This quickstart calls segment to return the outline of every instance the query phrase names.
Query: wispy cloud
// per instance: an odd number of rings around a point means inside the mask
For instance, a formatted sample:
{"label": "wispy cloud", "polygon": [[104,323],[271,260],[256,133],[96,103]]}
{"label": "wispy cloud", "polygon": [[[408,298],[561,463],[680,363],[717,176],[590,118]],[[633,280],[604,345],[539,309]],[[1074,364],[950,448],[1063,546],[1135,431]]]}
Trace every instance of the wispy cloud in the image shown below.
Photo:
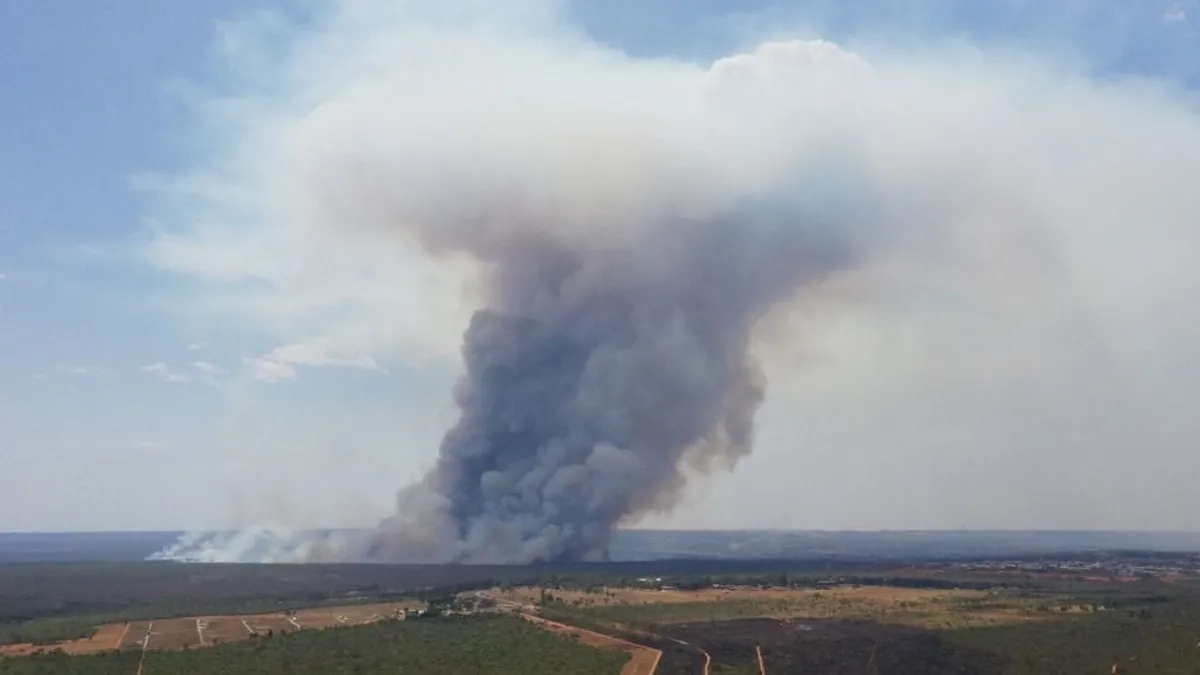
{"label": "wispy cloud", "polygon": [[247,358],[242,361],[248,368],[252,378],[261,382],[270,383],[275,383],[297,379],[297,373],[295,368],[287,363],[259,357],[260,358]]}
{"label": "wispy cloud", "polygon": [[55,364],[53,371],[73,376],[84,376],[97,374],[103,371],[99,366],[89,365],[79,365]]}
{"label": "wispy cloud", "polygon": [[356,355],[339,353],[319,344],[302,344],[298,343],[281,346],[261,356],[245,359],[245,363],[249,368],[251,376],[257,380],[270,383],[298,379],[297,366],[312,368],[344,368],[380,372],[385,372],[373,357],[360,354]]}
{"label": "wispy cloud", "polygon": [[199,372],[209,375],[218,375],[225,374],[228,370],[205,361],[197,361],[192,363],[192,367]]}
{"label": "wispy cloud", "polygon": [[146,439],[136,441],[133,445],[135,449],[147,450],[162,449],[167,445],[163,442],[158,440]]}
{"label": "wispy cloud", "polygon": [[154,376],[165,382],[174,383],[185,383],[192,382],[195,378],[190,374],[177,369],[162,362],[158,362],[150,365],[143,366],[141,370]]}
{"label": "wispy cloud", "polygon": [[214,385],[218,384],[221,379],[229,375],[228,369],[207,361],[197,360],[183,366],[176,366],[163,362],[158,362],[144,366],[140,370],[154,376],[165,382],[174,383],[184,383],[197,382]]}
{"label": "wispy cloud", "polygon": [[380,370],[374,358],[367,355],[352,355],[338,354],[323,346],[311,344],[290,344],[273,349],[266,357],[278,361],[298,365],[313,367],[342,367],[366,370]]}
{"label": "wispy cloud", "polygon": [[208,345],[205,343],[199,342],[187,345],[187,350],[192,351],[199,351],[207,349]]}

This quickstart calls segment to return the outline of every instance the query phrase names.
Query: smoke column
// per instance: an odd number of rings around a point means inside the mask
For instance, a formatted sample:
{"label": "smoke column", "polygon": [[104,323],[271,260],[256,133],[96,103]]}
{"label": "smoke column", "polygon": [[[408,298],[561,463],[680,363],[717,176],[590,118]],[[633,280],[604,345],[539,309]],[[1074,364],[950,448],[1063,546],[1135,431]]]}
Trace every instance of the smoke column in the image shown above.
{"label": "smoke column", "polygon": [[[517,562],[604,559],[611,532],[625,519],[674,505],[685,485],[683,466],[731,468],[753,448],[754,415],[765,394],[766,378],[751,354],[752,330],[775,305],[857,263],[863,252],[855,238],[869,222],[869,193],[858,191],[859,207],[843,204],[839,191],[852,192],[851,177],[827,166],[820,175],[796,171],[768,190],[747,190],[704,204],[696,177],[674,167],[666,178],[656,165],[686,150],[682,147],[643,148],[661,140],[634,134],[611,142],[630,144],[613,168],[601,162],[590,176],[588,153],[613,153],[590,142],[564,138],[582,169],[565,184],[561,179],[493,191],[467,189],[477,202],[455,209],[450,219],[405,213],[397,221],[432,223],[417,231],[432,252],[466,254],[483,266],[486,293],[463,336],[464,375],[453,393],[461,418],[444,437],[435,467],[422,482],[401,492],[399,513],[381,525],[364,556],[369,559],[446,559],[469,562]],[[865,64],[824,42],[773,46],[795,63],[815,57],[842,58],[847,67],[865,69]],[[697,122],[717,133],[735,111],[706,112]],[[712,72],[694,80],[697,103],[712,92]],[[629,199],[615,208],[591,200]],[[488,180],[506,181],[504,168]],[[613,178],[633,184],[607,186]]]}
{"label": "smoke column", "polygon": [[[508,562],[604,559],[613,529],[644,514],[672,509],[683,493],[688,471],[731,470],[754,446],[755,415],[767,392],[767,374],[755,358],[760,330],[781,309],[811,298],[902,303],[932,307],[1024,306],[1036,294],[1053,315],[1065,245],[1093,240],[1086,228],[1130,204],[1163,204],[1155,221],[1183,228],[1197,209],[1194,191],[1182,187],[1183,169],[1144,182],[1122,166],[1154,166],[1178,145],[1199,139],[1194,116],[1148,88],[1137,96],[1010,57],[992,62],[973,52],[875,63],[823,41],[774,41],[707,64],[630,57],[595,45],[522,2],[509,13],[408,12],[418,5],[363,3],[290,53],[279,78],[298,91],[239,137],[227,171],[261,194],[254,242],[301,235],[328,246],[330,258],[356,246],[371,262],[402,248],[440,264],[467,262],[481,291],[461,341],[463,375],[453,393],[459,413],[426,477],[400,491],[395,513],[369,534],[313,538],[303,534],[192,536],[158,555],[177,560],[330,560]],[[161,237],[154,252],[177,268],[202,258],[182,255],[183,245],[241,239],[218,230],[200,230],[189,240]],[[1118,207],[1091,206],[1092,197],[1120,189]],[[225,108],[241,112],[261,104],[252,99]]]}
{"label": "smoke column", "polygon": [[[603,559],[615,526],[650,509],[670,509],[685,486],[683,466],[731,468],[752,449],[755,412],[765,395],[766,379],[750,352],[754,327],[777,304],[857,263],[863,252],[855,237],[869,221],[869,192],[852,190],[852,171],[798,166],[771,177],[772,184],[732,190],[716,199],[701,199],[716,157],[692,156],[691,137],[675,139],[661,135],[673,120],[653,120],[663,127],[638,128],[638,116],[663,113],[619,105],[598,120],[592,102],[566,101],[564,115],[576,116],[568,135],[549,139],[571,153],[551,159],[579,165],[571,176],[527,176],[520,160],[445,183],[438,191],[462,189],[466,204],[413,209],[411,202],[393,203],[391,222],[414,224],[419,239],[435,254],[465,254],[482,265],[485,293],[464,334],[462,352],[465,373],[453,394],[461,417],[444,437],[435,468],[420,484],[402,491],[398,515],[382,524],[364,555],[365,559],[445,559],[468,562],[518,562]],[[747,122],[740,111],[711,106],[725,62],[680,87],[696,107],[675,122],[700,126],[729,162],[739,157],[734,140]],[[867,66],[825,42],[776,45],[764,52],[800,67],[820,59],[840,59],[848,70]],[[389,161],[366,171],[366,175],[387,176]],[[860,206],[847,205],[838,192],[856,193]],[[498,146],[512,141],[470,129]],[[603,140],[624,125],[628,132]]]}
{"label": "smoke column", "polygon": [[[664,218],[627,245],[611,249],[591,249],[546,239],[512,240],[480,253],[491,269],[487,306],[474,314],[464,336],[463,356],[466,372],[454,393],[462,418],[445,436],[436,467],[419,488],[436,496],[457,542],[452,557],[472,561],[512,561],[601,559],[614,526],[648,509],[669,507],[683,487],[682,463],[731,467],[753,447],[753,416],[764,395],[766,380],[749,352],[753,325],[779,300],[851,263],[855,252],[842,234],[846,225],[794,204],[786,207],[751,204],[711,218]],[[384,525],[371,556],[405,556],[409,527],[399,520]]]}
{"label": "smoke column", "polygon": [[[518,562],[603,559],[614,527],[647,511],[671,509],[685,488],[685,470],[731,469],[753,446],[755,412],[765,396],[767,379],[751,353],[755,326],[780,303],[862,262],[862,236],[873,218],[871,196],[852,164],[823,161],[818,147],[810,159],[769,149],[775,141],[803,145],[795,130],[772,139],[753,126],[787,118],[758,116],[737,97],[761,95],[771,85],[744,76],[780,64],[798,92],[776,103],[795,105],[829,87],[829,75],[870,77],[866,63],[826,42],[767,44],[759,53],[723,60],[706,69],[678,63],[665,66],[678,106],[657,108],[662,91],[645,100],[615,101],[601,93],[571,92],[553,103],[560,117],[528,139],[504,125],[525,106],[520,85],[491,70],[469,80],[498,77],[513,90],[481,116],[436,104],[395,147],[342,144],[310,154],[315,210],[354,219],[353,237],[414,238],[431,256],[466,256],[479,266],[484,298],[463,334],[463,375],[453,394],[461,417],[444,437],[434,469],[420,482],[400,491],[398,510],[365,541],[314,542],[286,532],[191,538],[158,557],[205,560],[253,557],[263,559],[450,560],[468,562]],[[310,127],[365,124],[334,108],[315,112]],[[636,68],[623,77],[635,93],[647,86]],[[829,130],[810,125],[799,132],[805,138]],[[534,59],[564,58],[552,51]]]}

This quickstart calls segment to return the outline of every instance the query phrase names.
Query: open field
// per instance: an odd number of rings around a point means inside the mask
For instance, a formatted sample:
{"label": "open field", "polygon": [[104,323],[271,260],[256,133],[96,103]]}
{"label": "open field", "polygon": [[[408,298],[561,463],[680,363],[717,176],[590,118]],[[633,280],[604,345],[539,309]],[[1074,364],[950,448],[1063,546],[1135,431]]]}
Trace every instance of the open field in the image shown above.
{"label": "open field", "polygon": [[[588,606],[601,606],[662,603],[668,604],[738,600],[756,600],[767,601],[805,597],[827,593],[868,600],[889,601],[922,601],[931,599],[984,597],[985,593],[978,591],[888,587],[884,586],[861,586],[853,588],[845,586],[833,586],[823,589],[799,588],[762,588],[745,586],[684,590],[669,588],[661,589],[633,587],[602,587],[592,590],[561,589],[549,592],[570,604],[578,602]],[[505,599],[532,605],[540,600],[542,589],[530,587],[503,590],[499,594]]]}
{"label": "open field", "polygon": [[[347,567],[137,565],[0,567],[0,644],[0,653],[27,656],[0,657],[0,675],[138,675],[167,675],[218,672],[311,673],[392,671],[514,673],[558,672],[639,675],[739,675],[798,672],[808,675],[927,675],[1072,675],[1110,672],[1115,663],[1128,675],[1200,672],[1200,583],[1175,571],[1182,563],[1117,558],[1093,572],[1095,561],[1031,562],[1015,570],[1010,562],[981,562],[966,566],[901,566],[871,570],[835,568],[790,571],[780,562],[739,570],[733,561],[722,561],[719,575],[705,562],[698,573],[630,575],[628,566],[592,566],[571,575],[557,569],[540,577],[530,568],[510,568],[498,579],[447,586],[406,587],[405,568],[354,569]],[[476,639],[492,646],[465,655],[410,651],[424,639],[456,650]],[[427,604],[436,610],[422,620],[388,621],[394,607]],[[534,627],[511,616],[491,616],[494,612],[536,614]],[[36,634],[42,646],[14,643],[13,636]],[[514,644],[537,650],[540,656],[512,652]],[[249,611],[212,610],[230,606],[256,608]],[[560,650],[563,643],[585,651]],[[116,617],[97,610],[118,609]],[[522,630],[549,637],[549,643]]]}
{"label": "open field", "polygon": [[[68,654],[85,654],[103,651],[120,649],[128,636],[139,636],[145,633],[146,622],[139,622],[141,627],[140,633],[131,623],[103,625],[98,628],[95,634],[87,638],[65,641],[54,645],[54,649],[60,650]],[[0,655],[14,656],[21,655],[27,655],[39,652],[49,651],[49,647],[44,645],[34,645],[26,643],[19,644],[0,645]]]}
{"label": "open field", "polygon": [[1120,672],[1129,675],[1200,672],[1200,586],[1185,580],[1140,578],[1136,581],[1035,580],[1030,586],[975,590],[897,588],[882,586],[831,586],[820,589],[753,587],[655,590],[648,588],[598,587],[590,589],[520,588],[500,592],[499,598],[533,604],[546,616],[658,646],[675,641],[682,651],[663,656],[657,675],[702,673],[701,662],[712,656],[710,675],[751,675],[756,672],[802,672],[808,675],[870,674],[1061,675]]}
{"label": "open field", "polygon": [[136,646],[89,655],[71,656],[58,652],[19,658],[0,658],[0,675],[214,675],[241,673],[260,675],[329,675],[333,673],[420,673],[424,675],[565,675],[619,675],[630,656],[614,649],[600,649],[510,616],[477,616],[377,622],[360,626],[298,631],[257,640],[234,642],[204,649],[148,651],[143,654]]}
{"label": "open field", "polygon": [[181,617],[155,620],[151,629],[149,620],[101,625],[91,637],[43,645],[22,644],[0,645],[0,655],[17,656],[43,652],[60,651],[70,654],[88,654],[125,648],[142,648],[142,641],[149,635],[146,648],[150,650],[183,650],[243,641],[259,636],[278,635],[304,630],[360,625],[394,617],[405,609],[422,607],[424,603],[412,602],[398,602],[300,609],[293,612],[249,615]]}
{"label": "open field", "polygon": [[546,590],[527,587],[498,592],[498,598],[524,604],[551,604],[568,607],[587,615],[616,623],[672,623],[753,618],[851,619],[928,628],[981,626],[1031,620],[1048,616],[1058,616],[1064,604],[1051,605],[1034,599],[990,591],[942,589],[901,588],[881,586],[834,586],[822,589],[802,588],[713,588],[693,591],[634,588],[601,588],[590,590]]}

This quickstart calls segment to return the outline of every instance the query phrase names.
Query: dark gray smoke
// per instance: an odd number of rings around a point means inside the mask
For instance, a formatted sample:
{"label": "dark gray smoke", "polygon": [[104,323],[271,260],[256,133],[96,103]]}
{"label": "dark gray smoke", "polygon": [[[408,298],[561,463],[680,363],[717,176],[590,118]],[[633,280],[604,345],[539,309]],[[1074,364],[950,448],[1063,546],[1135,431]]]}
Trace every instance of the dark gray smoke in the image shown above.
{"label": "dark gray smoke", "polygon": [[[798,198],[788,206],[751,204],[711,220],[664,222],[631,246],[613,249],[565,246],[550,240],[517,240],[477,253],[490,268],[486,306],[474,314],[464,336],[463,356],[466,372],[454,392],[461,419],[444,437],[436,467],[418,489],[432,491],[452,526],[457,544],[440,552],[467,561],[595,560],[604,558],[612,530],[624,520],[653,509],[671,507],[684,485],[683,465],[731,467],[753,447],[755,411],[764,398],[766,379],[750,352],[752,329],[773,305],[854,261],[853,223],[836,222]],[[370,557],[403,558],[414,552],[410,526],[382,530]]]}

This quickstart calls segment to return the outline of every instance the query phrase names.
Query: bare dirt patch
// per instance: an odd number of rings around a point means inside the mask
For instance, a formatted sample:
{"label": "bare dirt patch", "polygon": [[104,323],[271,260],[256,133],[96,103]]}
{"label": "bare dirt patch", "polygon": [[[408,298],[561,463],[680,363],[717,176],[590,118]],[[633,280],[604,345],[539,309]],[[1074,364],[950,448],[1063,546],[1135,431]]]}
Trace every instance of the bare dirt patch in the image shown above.
{"label": "bare dirt patch", "polygon": [[0,646],[0,655],[20,656],[43,652],[60,651],[70,654],[86,654],[122,649],[141,649],[146,636],[150,635],[149,650],[181,650],[242,641],[253,637],[292,632],[303,629],[320,629],[343,625],[359,625],[394,616],[405,609],[419,607],[420,603],[402,602],[317,608],[297,611],[292,615],[282,613],[238,616],[209,616],[162,619],[151,622],[141,621],[101,625],[92,637],[46,645],[17,644]]}
{"label": "bare dirt patch", "polygon": [[196,620],[192,617],[182,619],[173,619],[157,620],[154,625],[150,649],[161,650],[174,650],[195,647],[199,646],[199,639],[196,629]]}

